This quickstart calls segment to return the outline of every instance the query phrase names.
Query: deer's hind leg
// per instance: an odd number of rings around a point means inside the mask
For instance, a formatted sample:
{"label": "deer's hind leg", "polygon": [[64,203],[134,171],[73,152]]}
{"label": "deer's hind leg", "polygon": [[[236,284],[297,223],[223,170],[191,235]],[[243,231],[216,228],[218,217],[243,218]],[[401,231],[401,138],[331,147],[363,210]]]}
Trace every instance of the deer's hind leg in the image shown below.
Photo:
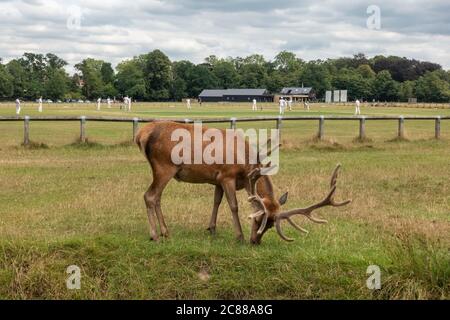
{"label": "deer's hind leg", "polygon": [[153,172],[153,181],[150,186],[146,193],[144,194],[144,198],[147,208],[148,217],[150,225],[150,235],[152,239],[156,241],[159,239],[156,224],[155,215],[158,220],[162,237],[168,237],[168,229],[165,223],[162,213],[160,203],[162,193],[167,184],[173,177],[176,173],[176,168],[160,168],[156,166],[152,166]]}
{"label": "deer's hind leg", "polygon": [[224,193],[223,189],[220,185],[216,185],[215,187],[214,198],[214,203],[210,221],[208,229],[213,236],[215,234],[216,226],[218,211],[220,205],[223,197],[223,193]]}

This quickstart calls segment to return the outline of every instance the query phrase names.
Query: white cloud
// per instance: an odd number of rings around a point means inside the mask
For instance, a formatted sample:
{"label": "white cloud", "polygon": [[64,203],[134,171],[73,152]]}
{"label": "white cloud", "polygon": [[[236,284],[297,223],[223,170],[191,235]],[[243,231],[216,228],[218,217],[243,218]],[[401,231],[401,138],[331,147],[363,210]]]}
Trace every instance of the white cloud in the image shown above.
{"label": "white cloud", "polygon": [[[44,53],[52,52],[65,59],[72,65],[87,57],[101,58],[116,64],[121,60],[159,48],[166,52],[172,60],[188,59],[198,63],[211,53],[220,56],[243,56],[253,53],[264,54],[269,60],[278,52],[285,49],[295,52],[300,57],[307,60],[337,57],[362,52],[372,55],[380,54],[397,55],[440,63],[445,68],[450,68],[450,33],[449,22],[450,3],[446,0],[412,1],[378,1],[381,11],[381,30],[368,30],[366,24],[368,2],[360,0],[355,0],[350,3],[334,0],[328,0],[320,2],[309,0],[287,0],[282,2],[271,0],[235,0],[221,1],[199,0],[140,0],[130,1],[114,0],[110,1],[76,0],[63,1],[51,0],[9,0],[0,2],[0,56],[6,60],[18,57],[27,51]],[[67,20],[74,12],[73,8],[79,8],[81,13],[80,29],[67,29]]]}

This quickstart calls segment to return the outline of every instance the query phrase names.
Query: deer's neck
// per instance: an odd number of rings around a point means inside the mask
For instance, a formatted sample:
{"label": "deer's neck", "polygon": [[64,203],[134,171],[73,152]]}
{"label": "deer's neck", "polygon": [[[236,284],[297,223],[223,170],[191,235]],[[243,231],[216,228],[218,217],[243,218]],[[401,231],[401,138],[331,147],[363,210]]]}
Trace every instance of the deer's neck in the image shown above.
{"label": "deer's neck", "polygon": [[271,180],[269,176],[265,175],[260,178],[257,183],[257,192],[260,197],[264,199],[267,204],[273,204],[274,206],[278,206],[278,203],[275,198],[272,181]]}

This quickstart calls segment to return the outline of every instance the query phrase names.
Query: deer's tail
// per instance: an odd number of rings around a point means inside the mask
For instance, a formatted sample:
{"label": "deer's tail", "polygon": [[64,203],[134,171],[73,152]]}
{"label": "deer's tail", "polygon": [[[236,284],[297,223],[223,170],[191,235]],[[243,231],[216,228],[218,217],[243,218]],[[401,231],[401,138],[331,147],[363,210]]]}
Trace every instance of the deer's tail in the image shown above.
{"label": "deer's tail", "polygon": [[151,145],[153,140],[154,142],[155,129],[155,125],[154,123],[150,123],[140,129],[136,135],[135,142],[138,146],[141,152],[143,152],[147,159],[148,160],[150,160],[151,150]]}

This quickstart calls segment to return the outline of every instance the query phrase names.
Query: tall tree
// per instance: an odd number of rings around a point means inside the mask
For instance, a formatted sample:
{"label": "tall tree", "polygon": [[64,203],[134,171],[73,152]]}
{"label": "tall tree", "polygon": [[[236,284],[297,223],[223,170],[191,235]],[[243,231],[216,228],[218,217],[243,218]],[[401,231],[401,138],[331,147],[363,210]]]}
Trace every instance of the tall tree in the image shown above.
{"label": "tall tree", "polygon": [[101,73],[103,83],[106,84],[112,84],[114,81],[115,76],[114,71],[111,65],[111,63],[104,62],[101,67],[100,73]]}
{"label": "tall tree", "polygon": [[12,79],[13,89],[13,97],[19,98],[24,98],[26,94],[28,84],[26,83],[29,81],[27,75],[26,71],[23,67],[18,60],[14,59],[9,62],[6,66],[7,71],[11,75]]}
{"label": "tall tree", "polygon": [[136,99],[145,99],[146,95],[146,90],[144,76],[140,61],[136,58],[132,59],[121,62],[117,67],[117,76],[116,87],[123,96],[127,95]]}
{"label": "tall tree", "polygon": [[392,79],[390,72],[385,69],[377,74],[374,80],[373,79],[374,98],[380,101],[393,101],[398,99],[398,83]]}
{"label": "tall tree", "polygon": [[361,99],[366,100],[370,99],[372,96],[372,87],[370,79],[365,79],[357,70],[353,69],[342,68],[333,78],[332,83],[334,89],[341,90],[348,90],[348,98],[351,100]]}
{"label": "tall tree", "polygon": [[328,69],[327,65],[321,60],[315,61],[310,61],[304,65],[302,72],[300,76],[299,82],[304,84],[306,86],[315,88],[316,93],[319,98],[324,96],[326,90],[329,90],[331,87],[331,76]]}
{"label": "tall tree", "polygon": [[400,100],[406,102],[404,101],[408,101],[409,98],[414,98],[415,96],[415,81],[405,81],[399,85],[399,90],[398,95]]}
{"label": "tall tree", "polygon": [[212,71],[214,75],[218,80],[218,86],[224,89],[237,87],[239,84],[239,75],[233,63],[225,60],[220,60],[213,65]]}
{"label": "tall tree", "polygon": [[273,63],[276,70],[286,73],[289,73],[300,72],[303,62],[300,58],[299,60],[294,53],[287,51],[282,51],[276,55],[274,60]]}
{"label": "tall tree", "polygon": [[417,80],[415,89],[417,97],[419,101],[432,102],[450,102],[450,83],[445,80],[446,73],[442,71],[435,71],[433,72],[428,72]]}
{"label": "tall tree", "polygon": [[82,92],[85,97],[89,99],[95,99],[102,96],[103,92],[103,88],[104,84],[102,78],[101,70],[104,63],[102,60],[98,60],[90,58],[86,58],[80,63],[76,64],[75,67],[81,74],[82,84]]}
{"label": "tall tree", "polygon": [[49,98],[56,100],[59,99],[63,99],[68,90],[68,77],[63,69],[52,69],[48,76],[48,80],[45,86],[45,95]]}
{"label": "tall tree", "polygon": [[6,67],[2,64],[0,59],[0,98],[11,98],[13,94],[13,79],[11,75],[8,71]]}
{"label": "tall tree", "polygon": [[150,100],[165,100],[170,98],[170,92],[172,77],[172,68],[171,63],[169,59],[161,50],[155,50],[146,55],[145,59],[144,72],[145,83],[147,94],[147,98]]}
{"label": "tall tree", "polygon": [[213,89],[218,87],[218,80],[212,72],[207,66],[203,64],[199,64],[194,67],[192,71],[190,84],[191,88],[191,92],[192,96],[197,96],[204,89]]}

